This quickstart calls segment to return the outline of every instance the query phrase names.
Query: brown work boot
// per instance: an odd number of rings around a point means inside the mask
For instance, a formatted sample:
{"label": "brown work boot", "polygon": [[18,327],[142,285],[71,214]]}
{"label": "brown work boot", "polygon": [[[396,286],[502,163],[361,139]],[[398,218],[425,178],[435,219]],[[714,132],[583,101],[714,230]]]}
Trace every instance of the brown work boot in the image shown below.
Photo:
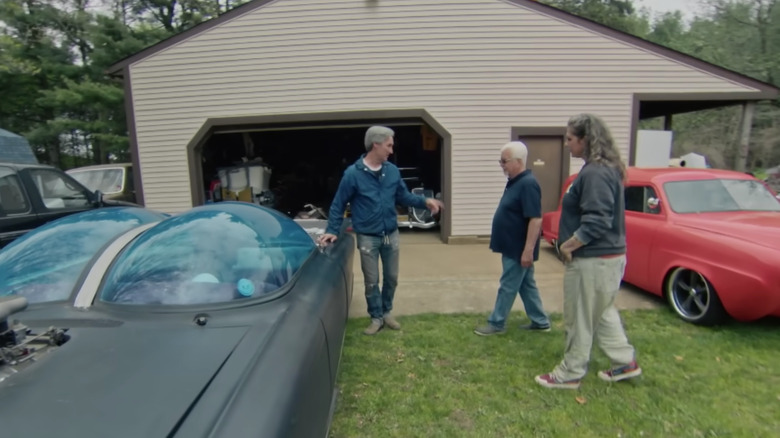
{"label": "brown work boot", "polygon": [[366,335],[374,335],[379,332],[382,328],[383,327],[383,323],[382,319],[373,319],[372,317],[371,324],[362,332]]}
{"label": "brown work boot", "polygon": [[401,326],[399,322],[389,313],[383,316],[384,324],[389,328],[395,330],[400,330]]}

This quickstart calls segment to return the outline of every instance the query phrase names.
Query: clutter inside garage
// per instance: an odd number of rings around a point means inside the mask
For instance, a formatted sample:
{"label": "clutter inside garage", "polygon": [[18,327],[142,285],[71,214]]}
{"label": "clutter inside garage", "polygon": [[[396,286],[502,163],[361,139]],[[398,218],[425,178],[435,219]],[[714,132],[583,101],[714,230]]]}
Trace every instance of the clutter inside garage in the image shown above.
{"label": "clutter inside garage", "polygon": [[[249,127],[214,133],[207,141],[201,151],[203,186],[207,202],[218,202],[226,200],[237,200],[271,207],[292,217],[305,218],[327,215],[329,207],[345,169],[365,153],[364,136],[368,125],[348,125],[344,126],[303,126],[256,128]],[[400,168],[409,189],[417,193],[433,196],[441,192],[441,138],[425,124],[409,124],[386,124],[395,131],[394,153],[389,159]],[[399,221],[404,221],[406,212],[399,208]]]}

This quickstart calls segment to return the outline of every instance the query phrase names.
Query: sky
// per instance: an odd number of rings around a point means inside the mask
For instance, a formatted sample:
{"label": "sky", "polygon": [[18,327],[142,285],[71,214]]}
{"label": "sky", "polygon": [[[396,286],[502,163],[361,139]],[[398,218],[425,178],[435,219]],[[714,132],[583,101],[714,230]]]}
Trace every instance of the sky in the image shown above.
{"label": "sky", "polygon": [[687,18],[692,18],[696,10],[700,8],[698,4],[699,0],[635,0],[634,2],[635,6],[643,6],[648,8],[657,13],[672,12],[670,11],[678,10],[682,11]]}

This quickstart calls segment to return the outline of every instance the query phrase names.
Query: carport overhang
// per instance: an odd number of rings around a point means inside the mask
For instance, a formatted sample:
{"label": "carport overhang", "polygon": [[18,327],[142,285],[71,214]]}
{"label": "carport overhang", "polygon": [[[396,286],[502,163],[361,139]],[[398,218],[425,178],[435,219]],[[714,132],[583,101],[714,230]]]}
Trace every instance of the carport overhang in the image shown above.
{"label": "carport overhang", "polygon": [[[397,109],[393,110],[374,110],[283,114],[214,118],[208,118],[187,145],[187,154],[193,206],[205,204],[205,197],[201,184],[203,177],[200,159],[200,152],[211,136],[217,133],[250,131],[259,129],[270,130],[363,127],[373,125],[385,125],[390,126],[404,124],[426,124],[442,138],[442,199],[446,206],[452,206],[451,141],[451,134],[424,109]],[[451,234],[452,226],[452,212],[447,209],[441,213],[441,238],[446,241]]]}
{"label": "carport overhang", "polygon": [[754,92],[689,93],[637,93],[633,95],[633,112],[631,128],[631,137],[629,165],[635,164],[636,140],[639,121],[659,117],[665,117],[665,129],[671,130],[671,118],[675,115],[698,111],[746,104],[777,99],[780,91],[771,85],[755,81],[760,88]]}

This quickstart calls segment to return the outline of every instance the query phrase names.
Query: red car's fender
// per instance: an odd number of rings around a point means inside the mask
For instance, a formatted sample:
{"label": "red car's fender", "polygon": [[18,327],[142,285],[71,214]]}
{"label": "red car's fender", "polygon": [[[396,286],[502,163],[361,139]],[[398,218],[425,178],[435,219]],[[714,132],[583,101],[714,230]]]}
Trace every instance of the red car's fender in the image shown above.
{"label": "red car's fender", "polygon": [[549,243],[553,245],[558,238],[559,229],[559,223],[561,212],[561,205],[563,196],[567,192],[575,178],[577,177],[577,174],[572,174],[567,178],[562,186],[557,209],[555,211],[544,213],[542,217],[542,237]]}
{"label": "red car's fender", "polygon": [[546,241],[552,245],[554,245],[556,240],[558,239],[558,231],[560,216],[560,209],[552,212],[544,213],[542,219],[542,236]]}
{"label": "red car's fender", "polygon": [[660,230],[656,246],[650,261],[650,272],[657,272],[657,279],[649,291],[658,295],[664,295],[668,275],[677,267],[683,267],[697,271],[707,279],[715,290],[726,312],[735,319],[746,321],[780,313],[780,291],[777,287],[779,276],[776,268],[772,268],[766,258],[759,256],[763,252],[757,246],[731,237],[709,233],[682,226],[669,226]]}

